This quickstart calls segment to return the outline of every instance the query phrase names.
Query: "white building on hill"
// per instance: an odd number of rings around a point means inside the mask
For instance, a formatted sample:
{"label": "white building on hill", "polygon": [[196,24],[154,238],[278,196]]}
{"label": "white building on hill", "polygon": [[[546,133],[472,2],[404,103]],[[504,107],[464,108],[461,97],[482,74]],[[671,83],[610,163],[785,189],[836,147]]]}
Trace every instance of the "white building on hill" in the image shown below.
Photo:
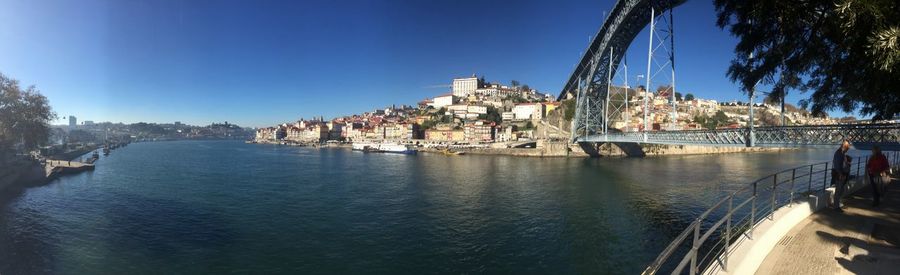
{"label": "white building on hill", "polygon": [[474,94],[475,90],[478,89],[478,80],[475,76],[467,78],[459,78],[453,79],[452,88],[452,95],[459,97],[465,97],[469,95]]}

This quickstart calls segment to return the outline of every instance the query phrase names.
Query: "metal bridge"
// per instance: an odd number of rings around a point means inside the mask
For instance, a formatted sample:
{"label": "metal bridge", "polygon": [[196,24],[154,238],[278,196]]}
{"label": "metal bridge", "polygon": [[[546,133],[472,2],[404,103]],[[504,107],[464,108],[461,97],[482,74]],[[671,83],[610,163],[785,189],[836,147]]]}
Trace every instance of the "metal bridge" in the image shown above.
{"label": "metal bridge", "polygon": [[627,132],[590,135],[578,138],[578,142],[617,143],[624,142],[658,144],[683,145],[729,146],[788,147],[822,147],[837,148],[843,140],[848,140],[856,148],[862,150],[870,150],[873,145],[878,145],[884,150],[896,151],[900,149],[900,124],[854,124],[801,126],[755,127],[752,132],[747,128],[704,130]]}
{"label": "metal bridge", "polygon": [[[900,123],[874,124],[855,124],[800,126],[754,127],[752,103],[755,95],[751,91],[749,112],[750,128],[732,129],[650,131],[648,110],[652,109],[644,95],[642,106],[637,106],[643,115],[643,131],[626,132],[610,128],[611,121],[629,121],[629,107],[627,65],[622,62],[627,49],[634,39],[648,25],[650,34],[645,82],[647,91],[654,84],[664,83],[672,103],[669,121],[673,126],[678,117],[676,112],[673,9],[686,0],[618,0],[582,56],[558,98],[576,100],[576,109],[570,133],[573,141],[581,143],[598,143],[615,142],[681,145],[786,147],[837,146],[843,140],[849,140],[857,149],[867,149],[877,144],[888,150],[900,150]],[[612,83],[620,66],[624,71],[624,87],[613,87]]]}

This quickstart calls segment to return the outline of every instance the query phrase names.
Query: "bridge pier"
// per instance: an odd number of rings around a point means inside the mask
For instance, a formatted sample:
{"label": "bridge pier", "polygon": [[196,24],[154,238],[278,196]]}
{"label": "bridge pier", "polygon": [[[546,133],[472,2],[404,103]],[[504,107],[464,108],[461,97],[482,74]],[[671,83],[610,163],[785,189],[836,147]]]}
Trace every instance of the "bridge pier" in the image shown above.
{"label": "bridge pier", "polygon": [[[588,155],[593,158],[601,157],[604,149],[602,148],[604,144],[609,144],[608,146],[614,145],[624,154],[629,157],[643,157],[646,155],[639,143],[621,142],[578,142],[580,148]],[[608,151],[606,155],[611,155]]]}
{"label": "bridge pier", "polygon": [[610,144],[613,144],[620,148],[628,157],[642,157],[646,156],[645,152],[643,151],[643,147],[638,143],[615,142]]}
{"label": "bridge pier", "polygon": [[599,144],[601,143],[589,142],[578,142],[579,147],[589,156],[592,158],[599,158],[601,155],[599,149]]}

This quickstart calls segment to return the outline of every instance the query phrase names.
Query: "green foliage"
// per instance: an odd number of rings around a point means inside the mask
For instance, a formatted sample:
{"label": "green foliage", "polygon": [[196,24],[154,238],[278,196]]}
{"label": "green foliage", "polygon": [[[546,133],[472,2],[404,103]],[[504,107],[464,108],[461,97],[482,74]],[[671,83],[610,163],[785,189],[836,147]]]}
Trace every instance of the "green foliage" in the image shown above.
{"label": "green foliage", "polygon": [[534,123],[533,125],[532,121],[528,121],[525,125],[524,128],[525,130],[529,130],[534,129]]}
{"label": "green foliage", "polygon": [[719,111],[711,117],[705,115],[701,115],[695,116],[694,121],[699,124],[706,129],[715,129],[718,127],[726,125],[730,122],[726,114],[722,111]]}
{"label": "green foliage", "polygon": [[50,133],[49,123],[58,116],[52,110],[46,97],[41,94],[33,85],[23,90],[19,85],[18,80],[12,79],[0,73],[0,159],[10,156],[13,152],[13,147],[20,143],[25,150],[31,150],[47,143]]}
{"label": "green foliage", "polygon": [[695,96],[691,93],[687,93],[684,98],[685,101],[691,101],[695,99]]}
{"label": "green foliage", "polygon": [[431,119],[424,121],[421,126],[422,130],[426,130],[434,128],[438,122],[434,120],[429,120]]}
{"label": "green foliage", "polygon": [[574,117],[576,109],[576,101],[573,99],[569,99],[567,100],[563,100],[561,104],[561,108],[565,111],[563,117],[565,121],[571,121]]}
{"label": "green foliage", "polygon": [[530,101],[519,94],[517,92],[516,94],[510,95],[505,98],[505,100],[511,101],[516,104],[521,103],[527,103]]}
{"label": "green foliage", "polygon": [[811,93],[808,98],[801,100],[800,105],[811,110],[814,116],[836,108],[848,113],[858,109],[862,115],[873,115],[873,119],[886,119],[900,114],[900,39],[900,11],[895,0],[829,0],[821,1],[775,0],[752,1],[734,0],[714,0],[718,16],[717,25],[728,30],[739,39],[732,62],[727,74],[732,81],[740,84],[747,93],[758,83],[772,87],[769,96],[777,102],[785,95],[787,90],[794,89]]}
{"label": "green foliage", "polygon": [[676,100],[681,101],[682,101],[682,94],[679,92],[675,92],[675,96]]}
{"label": "green foliage", "polygon": [[479,115],[479,119],[483,119],[489,121],[499,124],[502,122],[502,116],[499,111],[495,107],[491,106],[487,106],[487,112],[488,113]]}

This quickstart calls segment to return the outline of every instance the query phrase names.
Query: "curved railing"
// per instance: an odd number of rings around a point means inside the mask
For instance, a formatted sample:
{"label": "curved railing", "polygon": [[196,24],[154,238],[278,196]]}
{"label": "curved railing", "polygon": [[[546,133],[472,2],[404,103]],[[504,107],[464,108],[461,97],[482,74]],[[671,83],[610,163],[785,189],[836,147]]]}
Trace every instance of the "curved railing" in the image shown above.
{"label": "curved railing", "polygon": [[[792,205],[797,191],[807,195],[827,188],[830,184],[830,162],[821,162],[788,169],[766,176],[755,181],[750,185],[727,196],[714,204],[697,218],[669,244],[651,264],[644,270],[643,274],[655,274],[661,269],[672,268],[672,274],[682,274],[687,267],[689,274],[696,274],[717,262],[722,266],[726,266],[729,258],[729,248],[743,233],[752,238],[752,230],[763,219],[774,219],[774,212],[784,206]],[[866,174],[865,164],[869,156],[861,156],[854,160],[855,167],[851,167],[851,177],[860,177]],[[900,152],[885,152],[892,167],[900,166]],[[721,218],[712,221],[708,219],[718,214],[721,213]],[[680,256],[677,263],[669,261],[676,255]],[[802,188],[804,182],[807,188]]]}

